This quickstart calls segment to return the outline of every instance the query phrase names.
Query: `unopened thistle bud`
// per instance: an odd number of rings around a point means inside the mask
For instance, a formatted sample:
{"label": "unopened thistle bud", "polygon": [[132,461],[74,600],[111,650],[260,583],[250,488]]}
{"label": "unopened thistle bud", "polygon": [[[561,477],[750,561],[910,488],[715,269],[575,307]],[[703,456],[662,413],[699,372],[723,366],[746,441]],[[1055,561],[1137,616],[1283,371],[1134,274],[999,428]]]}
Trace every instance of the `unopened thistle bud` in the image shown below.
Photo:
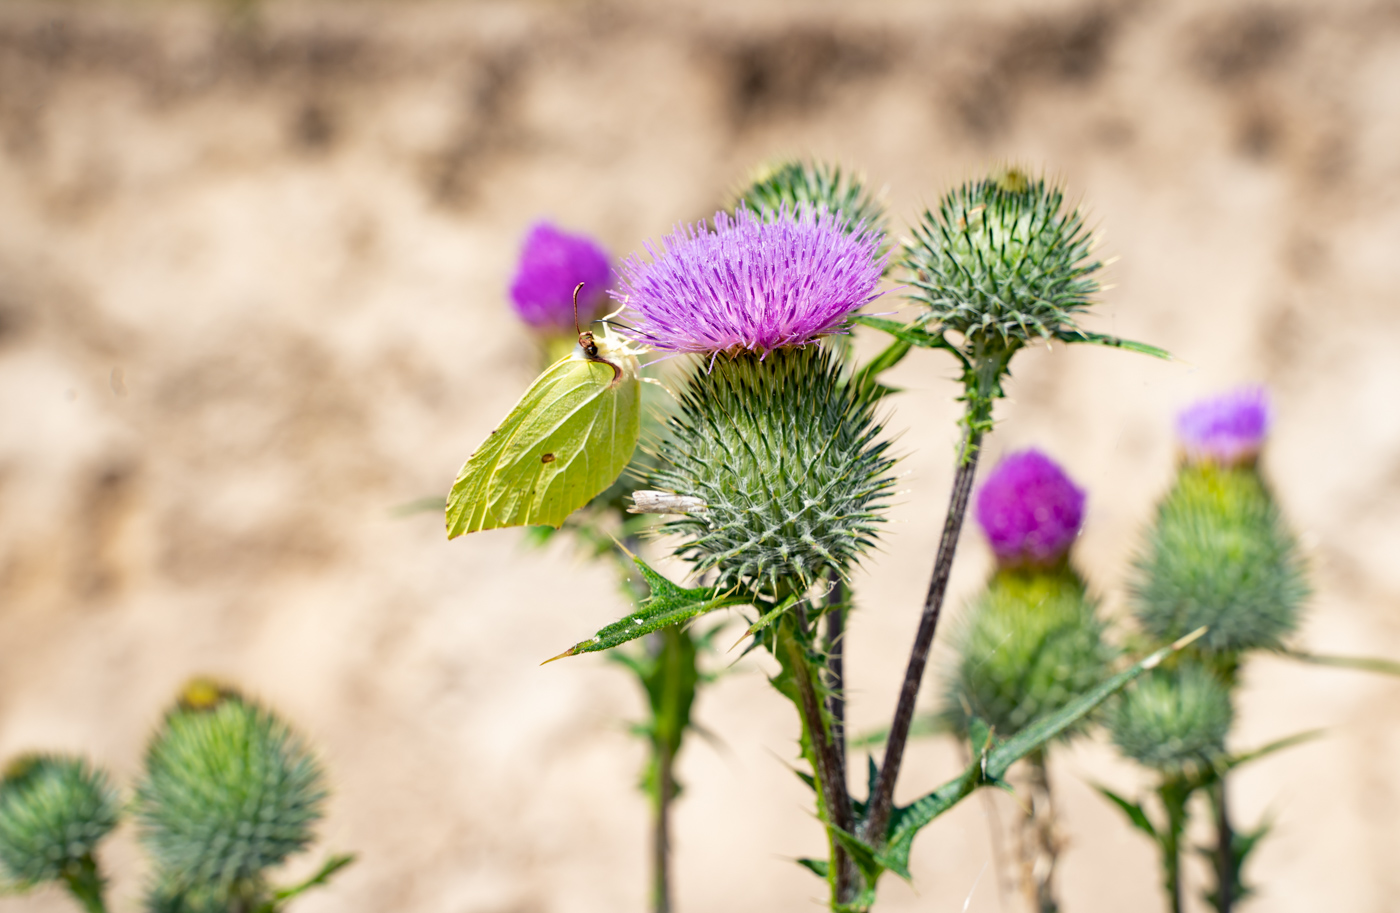
{"label": "unopened thistle bud", "polygon": [[743,209],[733,219],[718,213],[714,232],[694,228],[671,236],[648,265],[635,258],[625,261],[621,296],[633,310],[636,337],[658,349],[704,355],[704,362],[692,371],[658,452],[660,466],[649,480],[650,488],[676,496],[678,503],[705,505],[661,527],[686,539],[678,551],[701,571],[715,570],[719,586],[746,585],[772,593],[810,585],[829,572],[844,574],[872,543],[891,484],[889,459],[874,412],[879,398],[869,385],[853,385],[817,338],[841,330],[849,314],[875,298],[883,264],[872,234],[845,232],[835,214],[807,210],[794,214],[783,209],[772,222]]}
{"label": "unopened thistle bud", "polygon": [[1175,669],[1158,669],[1138,679],[1110,705],[1106,721],[1113,741],[1126,756],[1148,767],[1171,774],[1195,765],[1209,764],[1222,756],[1233,717],[1229,690],[1211,671],[1197,663],[1184,662]]}
{"label": "unopened thistle bud", "polygon": [[[1170,641],[1205,625],[1209,628],[1199,644],[1206,650],[1219,653],[1279,648],[1284,637],[1295,629],[1301,607],[1309,594],[1304,563],[1296,540],[1252,462],[1233,464],[1211,457],[1200,463],[1189,459],[1182,466],[1172,489],[1160,505],[1143,550],[1135,562],[1137,575],[1132,587],[1132,609],[1144,628],[1159,641]],[[1228,446],[1229,452],[1239,456],[1238,436]]]}
{"label": "unopened thistle bud", "polygon": [[24,756],[10,762],[0,783],[0,863],[11,880],[25,887],[75,877],[83,867],[92,868],[92,856],[101,840],[118,825],[120,800],[106,773],[93,767],[83,758],[37,754]]}
{"label": "unopened thistle bud", "polygon": [[839,166],[795,160],[784,160],[760,167],[753,175],[749,184],[738,194],[733,208],[744,207],[769,220],[777,218],[781,212],[797,212],[805,208],[837,214],[841,219],[845,231],[852,233],[871,231],[883,237],[885,212],[881,202],[869,193],[861,176],[843,172]]}
{"label": "unopened thistle bud", "polygon": [[599,314],[612,280],[609,256],[603,248],[587,236],[565,232],[547,222],[539,222],[532,226],[524,240],[516,273],[510,287],[510,298],[521,321],[545,333],[572,334],[574,326],[573,295],[579,283],[584,283],[578,297],[578,320],[580,326],[587,327]]}
{"label": "unopened thistle bud", "polygon": [[187,906],[202,898],[215,905],[260,896],[264,871],[309,845],[326,795],[323,773],[299,737],[270,712],[229,690],[197,683],[168,715],[146,751],[146,772],[137,790],[137,812],[144,842],[153,857],[158,881],[157,896],[184,897]]}
{"label": "unopened thistle bud", "polygon": [[1093,239],[1080,212],[1065,206],[1062,190],[1016,169],[1008,169],[988,178],[958,186],[941,200],[937,212],[927,211],[905,246],[903,262],[911,274],[912,297],[926,306],[925,321],[963,335],[969,357],[1007,359],[1017,349],[1037,339],[1074,339],[1077,331],[1073,316],[1086,308],[1099,285],[1092,275],[1102,264],[1089,258]]}

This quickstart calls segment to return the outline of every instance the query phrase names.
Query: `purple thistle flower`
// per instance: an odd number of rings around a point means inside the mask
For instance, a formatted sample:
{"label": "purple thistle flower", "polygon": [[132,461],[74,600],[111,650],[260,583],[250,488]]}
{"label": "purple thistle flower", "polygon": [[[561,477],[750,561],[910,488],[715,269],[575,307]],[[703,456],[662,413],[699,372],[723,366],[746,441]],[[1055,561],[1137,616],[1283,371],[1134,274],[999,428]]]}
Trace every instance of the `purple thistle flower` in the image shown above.
{"label": "purple thistle flower", "polygon": [[649,263],[634,255],[623,261],[621,283],[613,296],[633,309],[633,338],[654,348],[679,353],[710,353],[744,350],[766,354],[776,348],[804,345],[820,336],[839,332],[849,314],[880,296],[877,288],[886,260],[879,252],[880,236],[867,230],[847,234],[839,214],[806,210],[794,215],[784,207],[771,222],[742,207],[733,217],[717,212],[712,232],[703,224],[679,228],[658,246],[648,243]]}
{"label": "purple thistle flower", "polygon": [[976,510],[977,517],[1001,566],[1052,565],[1064,556],[1080,531],[1086,495],[1055,462],[1038,450],[1030,449],[1005,456],[985,481],[978,495]]}
{"label": "purple thistle flower", "polygon": [[1240,388],[1195,402],[1177,416],[1177,434],[1187,461],[1193,463],[1216,463],[1231,465],[1248,462],[1257,457],[1271,424],[1271,408],[1267,392],[1262,386]]}
{"label": "purple thistle flower", "polygon": [[574,289],[581,281],[585,284],[579,295],[579,326],[586,327],[596,317],[612,278],[608,253],[589,237],[566,232],[542,220],[531,227],[524,240],[516,273],[510,288],[510,296],[517,314],[527,324],[541,331],[572,331],[574,326],[572,299]]}

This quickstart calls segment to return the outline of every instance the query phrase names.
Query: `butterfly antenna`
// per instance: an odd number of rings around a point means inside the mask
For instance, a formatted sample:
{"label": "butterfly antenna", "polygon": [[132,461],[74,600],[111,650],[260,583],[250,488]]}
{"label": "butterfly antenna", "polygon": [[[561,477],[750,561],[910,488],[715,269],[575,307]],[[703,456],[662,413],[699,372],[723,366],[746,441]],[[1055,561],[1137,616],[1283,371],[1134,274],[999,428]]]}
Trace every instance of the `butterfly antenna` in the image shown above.
{"label": "butterfly antenna", "polygon": [[578,296],[585,283],[580,281],[573,291],[572,302],[575,327],[577,334],[582,338],[582,331],[579,325],[578,312]]}

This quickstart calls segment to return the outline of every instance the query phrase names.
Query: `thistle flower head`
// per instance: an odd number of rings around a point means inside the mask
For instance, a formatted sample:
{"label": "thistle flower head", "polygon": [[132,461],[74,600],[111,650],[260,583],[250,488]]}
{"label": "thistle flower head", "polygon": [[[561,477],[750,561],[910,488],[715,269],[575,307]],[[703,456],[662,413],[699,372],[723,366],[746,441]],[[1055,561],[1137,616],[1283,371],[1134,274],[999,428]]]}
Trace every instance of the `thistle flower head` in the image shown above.
{"label": "thistle flower head", "polygon": [[300,739],[274,714],[226,689],[213,690],[202,686],[187,689],[186,698],[169,712],[147,749],[145,774],[137,790],[137,811],[144,841],[154,859],[157,875],[169,891],[227,899],[244,895],[261,883],[262,873],[310,843],[313,824],[319,819],[326,794],[322,772]]}
{"label": "thistle flower head", "polygon": [[1277,648],[1294,628],[1309,592],[1304,562],[1296,540],[1258,474],[1249,468],[1187,463],[1180,469],[1174,487],[1160,504],[1144,548],[1135,561],[1136,576],[1131,586],[1131,608],[1146,631],[1161,642],[1168,642],[1206,625],[1208,629],[1198,645],[1209,652],[1222,652]]}
{"label": "thistle flower head", "polygon": [[1048,566],[1062,560],[1080,531],[1086,492],[1076,486],[1055,462],[1038,450],[1029,449],[1005,456],[989,476],[977,496],[976,515],[1001,566],[1029,565]]}
{"label": "thistle flower head", "polygon": [[823,335],[839,332],[850,314],[879,296],[877,289],[885,261],[878,253],[879,236],[869,229],[847,233],[841,215],[805,208],[795,214],[783,204],[771,222],[744,208],[732,216],[717,212],[712,231],[702,224],[677,230],[658,247],[649,245],[650,263],[632,255],[622,263],[622,278],[616,296],[632,310],[634,339],[658,349],[679,353],[755,352],[765,354],[779,348],[804,345]]}
{"label": "thistle flower head", "polygon": [[1067,566],[1054,569],[1001,569],[994,574],[986,589],[977,597],[954,634],[957,652],[956,664],[946,686],[945,713],[959,730],[965,731],[971,716],[987,722],[1000,736],[1007,737],[1040,718],[1057,711],[1107,677],[1115,651],[1103,640],[1103,625],[1081,579]]}
{"label": "thistle flower head", "polygon": [[584,285],[578,296],[579,325],[586,327],[598,314],[612,280],[609,256],[603,248],[587,236],[565,232],[548,222],[541,221],[531,227],[523,243],[518,266],[510,287],[510,296],[517,315],[530,326],[546,332],[568,332],[574,328],[573,292],[581,281]]}
{"label": "thistle flower head", "polygon": [[892,481],[886,442],[877,440],[881,427],[874,414],[879,395],[868,385],[848,384],[832,354],[820,346],[777,350],[764,359],[752,354],[719,358],[711,370],[693,370],[657,452],[660,465],[649,480],[649,487],[706,505],[661,527],[687,540],[676,550],[700,571],[716,570],[719,587],[746,585],[769,594],[806,588],[831,570],[843,575],[873,543]]}
{"label": "thistle flower head", "polygon": [[1195,463],[1210,462],[1228,466],[1252,462],[1261,450],[1271,422],[1271,409],[1267,391],[1262,387],[1243,387],[1216,396],[1197,401],[1178,414],[1176,428],[1178,438],[1187,461]]}
{"label": "thistle flower head", "polygon": [[1168,773],[1177,773],[1191,766],[1211,763],[1223,754],[1233,715],[1229,691],[1211,671],[1196,663],[1184,662],[1174,670],[1159,668],[1140,678],[1110,705],[1107,722],[1112,739],[1125,755],[1146,766]]}
{"label": "thistle flower head", "polygon": [[732,209],[747,208],[767,220],[775,219],[784,211],[795,213],[805,209],[835,213],[841,218],[845,230],[850,234],[869,229],[883,236],[885,212],[883,204],[868,192],[861,177],[845,172],[838,166],[792,159],[774,162],[759,168],[751,177],[750,183],[739,193]]}
{"label": "thistle flower head", "polygon": [[26,886],[57,880],[89,859],[99,843],[118,824],[120,800],[107,775],[80,758],[37,754],[22,757],[8,764],[0,789],[0,864],[11,879]]}
{"label": "thistle flower head", "polygon": [[1074,315],[1087,307],[1099,284],[1091,276],[1102,264],[1089,260],[1092,237],[1079,210],[1065,208],[1062,190],[1016,169],[1007,169],[993,176],[956,187],[941,200],[937,212],[927,211],[905,246],[903,262],[911,274],[912,297],[926,306],[925,320],[962,334],[978,358],[989,352],[1007,354],[1038,338],[1078,339]]}

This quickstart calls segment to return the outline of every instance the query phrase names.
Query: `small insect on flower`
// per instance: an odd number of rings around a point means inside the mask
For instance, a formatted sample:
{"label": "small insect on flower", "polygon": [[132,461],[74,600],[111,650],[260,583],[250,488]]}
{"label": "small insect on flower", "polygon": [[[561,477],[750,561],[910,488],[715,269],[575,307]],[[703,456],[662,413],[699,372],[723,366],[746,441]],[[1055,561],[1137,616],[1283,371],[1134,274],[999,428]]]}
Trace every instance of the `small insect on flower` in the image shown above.
{"label": "small insect on flower", "polygon": [[704,512],[709,508],[701,498],[681,495],[665,491],[640,490],[633,492],[633,506],[628,509],[629,513],[671,514],[684,515]]}
{"label": "small insect on flower", "polygon": [[[552,365],[535,381],[504,420],[462,466],[446,503],[446,525],[449,538],[480,530],[526,525],[560,526],[569,515],[609,487],[629,463],[640,435],[640,378],[636,353],[624,343],[580,330],[575,352]],[[574,291],[576,301],[582,283]]]}

